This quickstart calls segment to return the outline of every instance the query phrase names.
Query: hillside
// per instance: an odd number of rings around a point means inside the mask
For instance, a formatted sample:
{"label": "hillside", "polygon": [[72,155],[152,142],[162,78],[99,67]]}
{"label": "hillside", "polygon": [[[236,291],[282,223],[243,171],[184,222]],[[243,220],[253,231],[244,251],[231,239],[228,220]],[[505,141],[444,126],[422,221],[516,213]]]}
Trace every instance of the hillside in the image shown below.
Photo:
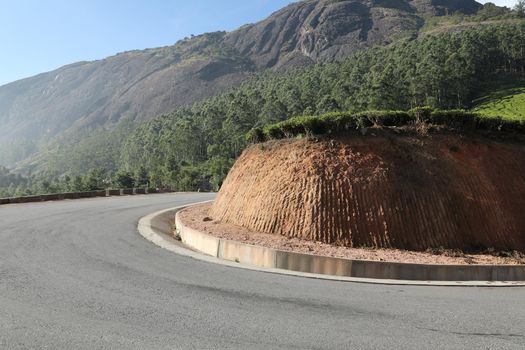
{"label": "hillside", "polygon": [[225,33],[213,33],[203,35],[190,40],[182,41],[171,47],[127,52],[99,61],[78,63],[0,87],[0,121],[3,125],[0,131],[0,140],[23,138],[33,140],[49,139],[62,131],[88,128],[129,119],[139,121],[144,118],[164,113],[184,104],[188,104],[239,83],[251,69],[251,63],[237,55],[232,48],[225,47],[222,42]]}
{"label": "hillside", "polygon": [[514,77],[513,84],[523,84],[522,69],[525,65],[525,56],[515,55],[514,47],[518,47],[525,37],[521,24],[476,27],[466,31],[425,36],[420,39],[403,41],[390,46],[359,52],[337,63],[312,66],[306,69],[287,74],[265,76],[245,83],[238,89],[194,105],[191,109],[176,111],[170,115],[158,117],[139,126],[124,142],[120,159],[120,168],[134,173],[144,165],[156,181],[182,188],[218,188],[229,167],[246,146],[245,135],[252,127],[260,127],[296,116],[319,115],[327,112],[377,110],[405,110],[424,105],[444,109],[469,109],[476,97],[486,95],[486,91],[505,77]]}
{"label": "hillside", "polygon": [[101,127],[112,128],[123,121],[137,123],[205,98],[238,85],[253,73],[266,70],[288,70],[295,67],[341,59],[359,50],[391,43],[401,38],[414,35],[424,24],[424,18],[456,12],[473,15],[481,6],[473,0],[448,0],[444,1],[426,0],[308,0],[292,4],[259,23],[245,26],[231,33],[217,32],[190,38],[168,47],[123,53],[98,61],[77,63],[0,87],[0,163],[13,164],[44,148],[49,142],[59,137],[61,145],[72,137],[82,138],[89,131]]}

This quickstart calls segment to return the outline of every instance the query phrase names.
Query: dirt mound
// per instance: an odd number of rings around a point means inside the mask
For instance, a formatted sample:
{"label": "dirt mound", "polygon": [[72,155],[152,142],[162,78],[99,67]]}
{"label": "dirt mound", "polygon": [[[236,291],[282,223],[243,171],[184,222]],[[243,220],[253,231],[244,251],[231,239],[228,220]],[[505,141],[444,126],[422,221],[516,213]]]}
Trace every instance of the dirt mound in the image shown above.
{"label": "dirt mound", "polygon": [[485,138],[452,134],[414,135],[400,135],[387,131],[380,131],[374,136],[354,136],[329,140],[286,140],[251,146],[242,155],[230,172],[210,212],[210,216],[215,220],[240,226],[256,231],[351,247],[369,247],[420,250],[441,247],[452,249],[472,250],[489,248],[525,251],[525,149],[522,145],[496,142]]}

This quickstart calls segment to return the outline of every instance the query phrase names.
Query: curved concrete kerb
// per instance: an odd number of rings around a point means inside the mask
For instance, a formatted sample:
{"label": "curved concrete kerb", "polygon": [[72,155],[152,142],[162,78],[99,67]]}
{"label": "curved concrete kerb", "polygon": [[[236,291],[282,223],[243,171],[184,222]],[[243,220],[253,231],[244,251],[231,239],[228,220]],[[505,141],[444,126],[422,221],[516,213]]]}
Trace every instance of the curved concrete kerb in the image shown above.
{"label": "curved concrete kerb", "polygon": [[[525,266],[422,265],[350,260],[287,252],[220,239],[198,231],[184,225],[177,214],[183,207],[177,207],[150,214],[139,221],[138,230],[142,236],[155,244],[178,254],[213,263],[234,267],[273,273],[321,279],[352,282],[404,285],[450,286],[499,286],[504,287],[525,286]],[[174,216],[177,230],[184,245],[172,237]],[[449,280],[450,276],[462,278],[458,280]],[[479,276],[488,278],[475,280],[470,278],[480,278]],[[506,281],[500,279],[506,277],[512,280]]]}

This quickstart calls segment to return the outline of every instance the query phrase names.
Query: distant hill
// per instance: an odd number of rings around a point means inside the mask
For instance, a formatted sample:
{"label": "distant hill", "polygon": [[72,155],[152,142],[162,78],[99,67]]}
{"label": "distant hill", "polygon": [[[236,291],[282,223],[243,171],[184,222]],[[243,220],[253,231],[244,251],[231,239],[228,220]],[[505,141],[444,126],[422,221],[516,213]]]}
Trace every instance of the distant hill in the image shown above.
{"label": "distant hill", "polygon": [[122,53],[99,61],[74,63],[54,71],[0,86],[0,164],[12,165],[38,151],[58,137],[64,139],[73,134],[78,135],[103,126],[107,127],[124,122],[137,123],[193,103],[238,85],[254,73],[266,70],[285,70],[314,63],[338,60],[359,50],[391,43],[401,38],[414,36],[425,23],[425,18],[455,13],[473,14],[482,6],[473,0],[308,0],[294,3],[276,12],[263,21],[242,27],[230,33],[222,32],[205,34],[180,41],[173,46]]}

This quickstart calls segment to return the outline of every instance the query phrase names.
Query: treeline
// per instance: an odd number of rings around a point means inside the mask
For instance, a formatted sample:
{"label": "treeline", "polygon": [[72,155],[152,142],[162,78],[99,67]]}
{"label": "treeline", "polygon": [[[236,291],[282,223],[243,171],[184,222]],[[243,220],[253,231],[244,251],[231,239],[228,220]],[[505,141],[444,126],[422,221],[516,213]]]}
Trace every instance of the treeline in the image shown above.
{"label": "treeline", "polygon": [[407,110],[420,106],[427,106],[438,109],[469,109],[474,99],[505,82],[523,81],[525,73],[525,27],[522,23],[474,27],[460,32],[433,34],[401,41],[389,46],[362,51],[338,63],[316,65],[284,74],[265,73],[251,79],[238,88],[184,109],[147,121],[130,133],[118,128],[99,137],[95,132],[90,144],[82,143],[73,145],[54,158],[51,168],[63,171],[72,164],[79,164],[72,172],[82,173],[91,168],[100,168],[102,164],[95,163],[97,154],[103,156],[105,173],[109,175],[118,171],[133,174],[145,169],[151,186],[166,187],[183,190],[206,189],[218,189],[232,164],[246,145],[246,133],[253,128],[276,123],[294,116],[319,115],[330,112],[347,111],[351,113],[368,110]]}
{"label": "treeline", "polygon": [[246,145],[245,134],[252,128],[275,123],[298,115],[318,115],[334,111],[393,110],[406,110],[419,106],[446,109],[469,108],[472,100],[491,88],[493,83],[511,79],[522,79],[525,68],[525,26],[519,25],[485,26],[460,32],[426,36],[420,39],[407,40],[388,47],[362,51],[339,63],[313,66],[303,70],[282,75],[268,74],[249,81],[233,91],[196,104],[192,108],[178,110],[171,114],[148,121],[135,130],[124,142],[120,160],[120,168],[132,171],[141,165],[146,167],[155,183],[198,187],[206,185],[214,189],[218,188],[229,167]]}
{"label": "treeline", "polygon": [[103,190],[110,188],[118,189],[139,188],[150,187],[150,181],[148,173],[144,168],[140,168],[134,173],[123,171],[119,171],[113,174],[102,168],[93,169],[83,176],[79,175],[73,176],[66,175],[60,176],[50,176],[41,174],[37,175],[23,176],[19,174],[14,174],[4,167],[0,167],[0,198],[57,193],[77,192]]}
{"label": "treeline", "polygon": [[475,24],[476,22],[497,21],[521,18],[525,15],[524,11],[523,4],[515,6],[513,9],[502,6],[498,6],[491,2],[487,2],[481,7],[475,15],[466,15],[458,12],[444,16],[434,16],[426,18],[424,27],[422,29],[423,32],[436,29],[445,28],[456,25],[469,24]]}
{"label": "treeline", "polygon": [[15,192],[17,188],[19,189],[23,189],[27,188],[28,183],[28,179],[24,177],[19,174],[15,174],[9,171],[6,167],[0,166],[0,197],[6,197]]}

